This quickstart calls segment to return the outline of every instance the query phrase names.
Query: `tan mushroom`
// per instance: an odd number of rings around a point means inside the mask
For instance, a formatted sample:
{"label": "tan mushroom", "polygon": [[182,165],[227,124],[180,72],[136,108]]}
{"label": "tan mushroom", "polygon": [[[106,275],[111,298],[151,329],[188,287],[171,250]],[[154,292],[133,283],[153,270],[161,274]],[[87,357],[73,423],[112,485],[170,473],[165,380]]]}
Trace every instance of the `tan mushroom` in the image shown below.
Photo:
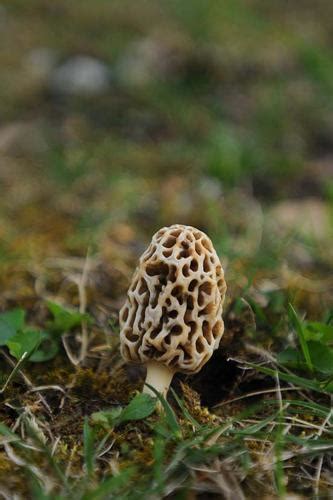
{"label": "tan mushroom", "polygon": [[[177,371],[189,374],[197,373],[209,359],[218,346],[224,331],[224,324],[222,318],[222,310],[226,289],[223,269],[210,239],[202,232],[192,226],[174,225],[159,230],[153,237],[151,243],[140,259],[129,289],[126,301],[120,312],[120,336],[122,356],[126,361],[145,364],[147,368],[146,382],[165,396],[173,376]],[[143,392],[152,393],[145,384]]]}

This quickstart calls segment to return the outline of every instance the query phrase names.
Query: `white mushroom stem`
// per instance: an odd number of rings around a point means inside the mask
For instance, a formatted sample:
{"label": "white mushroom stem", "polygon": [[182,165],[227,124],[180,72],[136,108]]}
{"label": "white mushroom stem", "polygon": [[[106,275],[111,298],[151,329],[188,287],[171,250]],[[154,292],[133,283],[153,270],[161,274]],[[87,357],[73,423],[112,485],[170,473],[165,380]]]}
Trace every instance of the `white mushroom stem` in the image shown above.
{"label": "white mushroom stem", "polygon": [[161,363],[151,361],[146,364],[147,368],[147,373],[144,387],[142,392],[152,396],[156,398],[156,394],[145,384],[148,384],[153,387],[165,398],[174,374],[174,370],[167,366]]}

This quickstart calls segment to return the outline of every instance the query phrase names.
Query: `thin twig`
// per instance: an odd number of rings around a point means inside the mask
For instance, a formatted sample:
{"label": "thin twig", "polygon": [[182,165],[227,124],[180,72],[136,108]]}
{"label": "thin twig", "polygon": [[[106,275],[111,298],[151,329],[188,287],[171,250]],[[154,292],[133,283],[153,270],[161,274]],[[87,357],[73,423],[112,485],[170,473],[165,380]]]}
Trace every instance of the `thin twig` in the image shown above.
{"label": "thin twig", "polygon": [[[90,268],[89,247],[83,265],[82,272],[80,276],[75,275],[70,275],[68,278],[74,283],[75,283],[78,289],[79,299],[79,311],[81,314],[85,314],[87,305],[87,301],[86,288]],[[70,347],[67,340],[67,336],[63,334],[62,338],[63,344],[67,355],[71,362],[76,366],[82,362],[86,357],[88,349],[89,341],[89,334],[86,321],[82,319],[81,326],[81,336],[80,340],[81,344],[80,349],[78,356],[75,356]]]}
{"label": "thin twig", "polygon": [[322,454],[321,454],[318,459],[318,460],[315,477],[314,478],[314,486],[313,484],[314,495],[317,497],[319,493],[319,486],[322,469],[324,455]]}
{"label": "thin twig", "polygon": [[61,392],[64,394],[66,393],[65,389],[58,385],[47,385],[43,386],[39,386],[31,388],[28,392],[33,392],[45,390],[56,390]]}
{"label": "thin twig", "polygon": [[[18,368],[16,372],[20,374],[21,377],[24,381],[29,390],[33,389],[33,384],[29,378],[27,376],[22,370]],[[52,411],[46,400],[43,395],[39,392],[37,392],[43,404],[50,415],[52,418]],[[4,350],[0,349],[0,352],[2,355],[11,366],[15,369],[16,365],[9,356],[8,356]]]}
{"label": "thin twig", "polygon": [[[5,383],[1,389],[0,392],[0,394],[4,393],[4,392],[13,378],[14,378],[16,374],[19,370],[20,366],[22,365],[28,354],[28,352],[24,352],[23,354],[18,361],[9,375]],[[4,354],[4,353],[1,349],[1,353]]]}
{"label": "thin twig", "polygon": [[[251,392],[241,396],[221,402],[214,406],[213,407],[214,409],[243,399],[247,398],[264,394],[275,393],[276,393],[276,388],[274,388],[270,389]],[[280,391],[296,391],[300,389],[300,387],[289,387],[285,388],[280,388]]]}
{"label": "thin twig", "polygon": [[[89,248],[88,248],[84,264],[82,273],[80,279],[78,283],[79,301],[80,306],[79,307],[80,313],[83,314],[86,312],[87,302],[86,287],[88,279],[88,274],[90,269]],[[81,348],[79,358],[80,362],[84,360],[86,356],[88,348],[88,344],[89,340],[88,333],[87,323],[84,319],[82,322],[81,329],[82,334],[81,341]]]}
{"label": "thin twig", "polygon": [[[321,475],[324,456],[322,453],[318,458],[317,466],[316,468],[316,472],[313,480],[314,482],[313,488],[314,492],[314,495],[317,497],[319,493],[319,486]],[[314,439],[318,439],[321,436],[330,420],[333,414],[333,408],[331,408],[322,424],[319,429]]]}

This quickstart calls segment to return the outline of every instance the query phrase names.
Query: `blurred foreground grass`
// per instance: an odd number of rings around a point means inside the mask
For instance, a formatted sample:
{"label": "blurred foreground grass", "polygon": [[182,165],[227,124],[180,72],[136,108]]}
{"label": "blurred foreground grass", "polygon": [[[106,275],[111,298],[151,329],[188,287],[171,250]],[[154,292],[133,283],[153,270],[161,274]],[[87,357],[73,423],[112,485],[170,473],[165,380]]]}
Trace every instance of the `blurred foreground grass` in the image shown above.
{"label": "blurred foreground grass", "polygon": [[[332,482],[332,427],[330,358],[325,357],[332,347],[332,297],[333,123],[332,2],[319,2],[209,1],[75,1],[10,0],[0,4],[0,263],[1,311],[19,310],[21,337],[32,331],[42,334],[45,350],[53,358],[43,362],[24,361],[9,378],[21,351],[15,347],[2,346],[0,372],[2,384],[0,473],[1,493],[6,498],[69,498],[149,498],[196,498],[241,498],[273,498],[290,493],[328,497]],[[191,378],[176,377],[169,419],[152,414],[146,422],[119,424],[107,418],[103,425],[90,416],[94,413],[127,404],[142,384],[142,373],[138,368],[124,367],[118,353],[117,314],[138,257],[158,227],[175,223],[191,224],[209,233],[225,267],[228,286],[225,335],[221,347],[201,374]],[[59,323],[50,304],[56,302],[66,308]],[[78,360],[85,334],[89,339],[87,352]],[[292,317],[287,303],[292,303],[300,314]]]}

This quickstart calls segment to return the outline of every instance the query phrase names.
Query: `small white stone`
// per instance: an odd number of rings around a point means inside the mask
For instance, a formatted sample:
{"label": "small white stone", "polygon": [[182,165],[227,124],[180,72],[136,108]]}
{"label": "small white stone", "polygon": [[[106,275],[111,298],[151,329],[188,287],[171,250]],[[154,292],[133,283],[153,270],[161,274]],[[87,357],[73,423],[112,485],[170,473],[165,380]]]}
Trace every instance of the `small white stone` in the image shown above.
{"label": "small white stone", "polygon": [[92,95],[96,95],[101,94],[108,90],[110,82],[110,70],[104,63],[92,57],[80,55],[71,58],[55,69],[51,77],[50,86],[52,90],[58,93],[63,94]]}

